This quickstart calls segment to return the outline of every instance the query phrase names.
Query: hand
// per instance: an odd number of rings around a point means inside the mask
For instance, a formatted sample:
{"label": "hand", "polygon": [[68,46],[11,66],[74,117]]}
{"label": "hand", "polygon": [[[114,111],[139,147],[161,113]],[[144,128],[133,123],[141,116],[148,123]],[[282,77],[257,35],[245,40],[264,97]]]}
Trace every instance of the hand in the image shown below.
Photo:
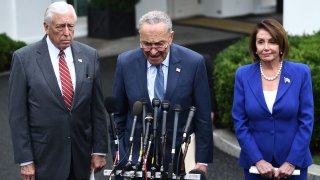
{"label": "hand", "polygon": [[94,169],[94,172],[98,172],[99,171],[106,165],[106,161],[105,156],[97,155],[93,154],[91,158],[91,169]]}
{"label": "hand", "polygon": [[288,162],[284,162],[279,168],[277,171],[275,171],[274,177],[277,179],[286,178],[290,177],[295,169],[295,166]]}
{"label": "hand", "polygon": [[201,170],[202,171],[203,171],[206,175],[208,171],[208,167],[202,164],[198,163],[197,163],[195,167],[193,169]]}
{"label": "hand", "polygon": [[24,180],[35,180],[35,168],[34,163],[29,164],[24,166],[21,166],[20,169],[21,179]]}
{"label": "hand", "polygon": [[211,112],[211,119],[213,123],[215,119],[215,113],[213,112]]}
{"label": "hand", "polygon": [[259,161],[255,164],[261,176],[263,176],[265,178],[272,178],[274,174],[274,167],[268,162],[264,160],[261,160]]}

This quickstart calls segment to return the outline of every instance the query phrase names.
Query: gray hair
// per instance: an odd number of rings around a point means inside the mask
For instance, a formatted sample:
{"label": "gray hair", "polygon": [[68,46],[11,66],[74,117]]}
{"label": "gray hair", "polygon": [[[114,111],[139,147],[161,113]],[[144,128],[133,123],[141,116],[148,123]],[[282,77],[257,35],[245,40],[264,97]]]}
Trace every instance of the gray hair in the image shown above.
{"label": "gray hair", "polygon": [[166,24],[168,29],[169,34],[172,30],[172,22],[170,17],[165,12],[159,11],[154,10],[147,13],[142,16],[139,21],[138,26],[139,32],[141,28],[141,27],[144,23],[151,24],[157,24],[162,22]]}
{"label": "gray hair", "polygon": [[49,5],[45,12],[44,19],[45,22],[49,24],[51,24],[53,15],[57,14],[62,15],[63,15],[70,11],[71,10],[74,17],[75,21],[77,21],[77,16],[75,11],[72,5],[68,4],[64,1],[57,1],[59,2],[55,2]]}

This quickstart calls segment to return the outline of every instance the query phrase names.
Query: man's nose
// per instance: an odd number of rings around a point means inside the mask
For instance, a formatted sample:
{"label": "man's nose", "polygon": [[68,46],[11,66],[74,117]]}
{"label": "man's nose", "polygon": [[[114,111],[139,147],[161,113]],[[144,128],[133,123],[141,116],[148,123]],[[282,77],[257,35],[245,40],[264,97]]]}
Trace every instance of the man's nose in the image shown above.
{"label": "man's nose", "polygon": [[154,46],[152,46],[150,50],[150,52],[153,56],[154,55],[157,53],[158,53],[158,51],[156,47]]}
{"label": "man's nose", "polygon": [[64,25],[63,32],[64,35],[69,35],[70,33],[70,31],[67,25],[65,27]]}

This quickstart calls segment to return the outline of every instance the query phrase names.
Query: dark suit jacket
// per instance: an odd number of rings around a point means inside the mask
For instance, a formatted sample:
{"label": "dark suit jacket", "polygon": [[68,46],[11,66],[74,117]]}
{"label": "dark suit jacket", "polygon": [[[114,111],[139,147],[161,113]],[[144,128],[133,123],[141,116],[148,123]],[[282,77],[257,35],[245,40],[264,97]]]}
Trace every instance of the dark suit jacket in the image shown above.
{"label": "dark suit jacket", "polygon": [[78,178],[89,178],[91,154],[93,152],[107,153],[107,143],[105,113],[103,105],[103,98],[101,86],[98,57],[96,50],[78,42],[73,42],[71,46],[73,55],[76,74],[76,87],[71,112],[68,111],[59,88],[55,74],[52,65],[45,37],[40,41],[18,50],[14,53],[9,81],[9,118],[11,129],[14,151],[15,163],[34,161],[36,168],[36,179],[55,179],[59,180],[68,178],[71,163],[73,164],[74,172]]}
{"label": "dark suit jacket", "polygon": [[259,63],[255,63],[248,65],[239,68],[236,74],[233,109],[232,112],[237,137],[241,147],[240,164],[243,168],[248,168],[259,160],[263,159],[269,162],[275,161],[275,163],[280,165],[287,161],[293,164],[300,169],[304,169],[312,163],[312,160],[309,148],[312,133],[314,114],[314,110],[311,75],[310,70],[307,66],[303,64],[284,61],[276,98],[273,108],[273,114],[268,110],[263,92]]}
{"label": "dark suit jacket", "polygon": [[[172,107],[176,104],[181,105],[183,110],[180,112],[178,128],[178,137],[176,150],[179,150],[179,146],[182,138],[182,132],[186,122],[190,106],[194,106],[197,108],[194,120],[191,128],[196,134],[196,161],[204,163],[212,163],[213,148],[212,125],[210,118],[210,97],[206,71],[203,56],[195,52],[175,44],[171,44],[170,51],[169,64],[167,86],[164,99],[169,101]],[[116,115],[115,120],[119,129],[121,134],[120,155],[120,160],[129,147],[129,138],[133,120],[133,115],[132,108],[134,103],[142,98],[149,98],[147,87],[147,60],[140,49],[135,49],[130,51],[123,53],[118,56],[117,65],[115,75],[113,92],[120,104],[120,112]],[[167,140],[167,163],[170,158],[172,139],[172,134],[174,119],[174,112],[170,109],[167,120],[167,129],[168,133]],[[140,137],[142,130],[141,118],[137,120],[134,142],[133,162],[137,161],[138,154],[140,146]],[[149,112],[153,112],[150,100],[147,107]],[[158,130],[161,130],[161,122],[158,122]]]}

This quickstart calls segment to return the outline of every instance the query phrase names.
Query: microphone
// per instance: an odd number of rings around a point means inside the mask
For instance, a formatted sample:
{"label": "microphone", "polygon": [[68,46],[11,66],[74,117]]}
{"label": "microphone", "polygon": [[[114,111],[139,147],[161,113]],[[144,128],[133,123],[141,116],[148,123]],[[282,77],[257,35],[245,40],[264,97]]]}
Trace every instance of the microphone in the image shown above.
{"label": "microphone", "polygon": [[175,111],[174,116],[174,127],[173,132],[172,147],[172,152],[176,152],[173,150],[175,150],[176,142],[177,131],[178,125],[179,114],[181,110],[182,110],[180,105],[178,104],[176,104],[173,109],[174,113]]}
{"label": "microphone", "polygon": [[[164,137],[166,134],[166,126],[167,116],[170,105],[169,101],[168,100],[164,100],[162,103],[163,116],[162,117],[162,128],[161,135]],[[162,139],[163,143],[165,140],[166,139]]]}
{"label": "microphone", "polygon": [[160,101],[159,98],[155,97],[152,101],[152,105],[154,109],[154,114],[153,112],[154,117],[153,128],[153,152],[152,159],[151,174],[151,178],[152,180],[155,176],[155,172],[158,166],[159,159],[158,152],[157,134],[157,129],[158,113],[160,105]]}
{"label": "microphone", "polygon": [[146,115],[147,111],[146,113],[147,109],[146,111],[147,106],[147,102],[148,102],[146,98],[141,98],[140,101],[142,104],[142,126],[143,130],[142,134],[144,138],[145,132],[145,119]]}
{"label": "microphone", "polygon": [[175,154],[176,140],[178,124],[179,114],[181,110],[182,110],[180,105],[178,104],[176,104],[173,109],[174,113],[174,121],[173,136],[172,141],[171,158],[171,163],[169,165],[169,170],[168,175],[169,179],[172,179],[173,169],[173,163]]}
{"label": "microphone", "polygon": [[187,134],[189,130],[191,122],[195,113],[196,109],[194,106],[191,106],[190,109],[188,116],[186,125],[183,132],[183,141],[181,142],[185,142],[187,137]]}
{"label": "microphone", "polygon": [[135,127],[138,116],[141,114],[142,108],[142,103],[140,101],[136,101],[133,106],[133,115],[134,115],[132,127],[130,136],[129,140],[130,144],[132,144],[134,135]]}
{"label": "microphone", "polygon": [[106,109],[109,115],[109,125],[110,123],[112,137],[114,141],[115,154],[114,162],[112,167],[112,171],[111,171],[110,176],[111,178],[111,174],[114,173],[119,162],[120,157],[119,156],[119,140],[118,135],[116,131],[114,119],[114,112],[116,112],[116,107],[117,103],[116,102],[116,98],[113,96],[109,96],[105,98],[104,103]]}
{"label": "microphone", "polygon": [[116,110],[117,109],[116,104],[117,104],[116,102],[116,98],[113,96],[109,96],[105,98],[104,103],[106,109],[109,115],[109,119],[110,123],[109,123],[111,127],[111,132],[114,140],[116,141],[117,137],[117,136],[114,120],[114,113]]}
{"label": "microphone", "polygon": [[153,120],[152,114],[151,113],[147,113],[146,116],[145,121],[146,119],[146,129],[143,145],[143,154],[145,154],[147,148],[149,135],[150,127]]}
{"label": "microphone", "polygon": [[136,101],[133,106],[133,116],[134,114],[133,122],[132,126],[129,140],[130,148],[130,152],[128,160],[126,164],[123,168],[121,174],[123,175],[125,171],[129,169],[131,166],[132,159],[133,147],[133,140],[135,128],[136,122],[138,117],[141,113],[142,109],[142,103],[140,101]]}
{"label": "microphone", "polygon": [[164,164],[165,156],[166,140],[166,126],[167,116],[170,105],[168,100],[164,100],[161,105],[162,111],[163,109],[162,124],[161,138],[162,150],[162,156],[160,169],[161,175],[161,179],[166,179],[166,173],[164,171]]}
{"label": "microphone", "polygon": [[158,110],[160,106],[160,102],[159,98],[155,97],[154,99],[153,97],[152,104],[152,105],[154,109],[153,115],[154,115],[153,130],[155,131],[157,128],[157,122]]}

